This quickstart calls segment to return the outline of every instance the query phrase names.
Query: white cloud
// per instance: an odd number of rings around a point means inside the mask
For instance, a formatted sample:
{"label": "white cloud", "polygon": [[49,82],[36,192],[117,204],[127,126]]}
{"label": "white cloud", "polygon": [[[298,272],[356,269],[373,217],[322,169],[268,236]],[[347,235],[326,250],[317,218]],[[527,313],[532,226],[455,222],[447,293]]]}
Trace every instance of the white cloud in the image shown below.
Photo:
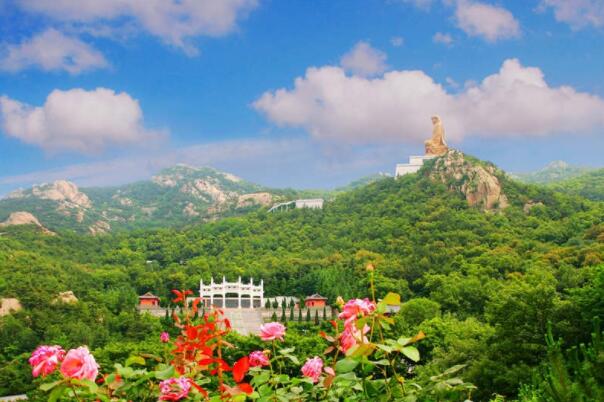
{"label": "white cloud", "polygon": [[77,74],[87,70],[108,67],[108,63],[101,53],[77,38],[67,36],[54,29],[49,29],[18,45],[4,45],[0,52],[0,70],[14,72],[36,66],[47,71],[65,70],[71,74]]}
{"label": "white cloud", "polygon": [[458,93],[450,93],[422,71],[391,71],[379,78],[369,79],[356,76],[348,77],[341,68],[331,66],[308,69],[305,76],[296,78],[293,90],[283,89],[264,93],[253,105],[276,125],[303,127],[318,141],[354,144],[369,143],[419,143],[428,137],[431,129],[430,116],[437,113],[443,117],[449,138],[457,142],[467,135],[496,136],[536,136],[563,133],[581,134],[604,128],[604,99],[587,93],[578,92],[569,86],[549,87],[540,69],[522,66],[517,59],[505,60],[499,72],[486,77],[480,84],[468,86]]}
{"label": "white cloud", "polygon": [[458,27],[471,36],[481,37],[490,43],[499,40],[519,37],[521,33],[519,23],[510,11],[502,7],[487,4],[470,0],[457,0],[454,17]]}
{"label": "white cloud", "polygon": [[433,37],[433,42],[436,43],[443,44],[447,46],[450,46],[454,41],[451,35],[447,33],[445,33],[437,32]]}
{"label": "white cloud", "polygon": [[370,46],[370,44],[361,40],[355,45],[353,49],[342,57],[340,62],[342,67],[356,75],[367,77],[377,75],[382,73],[387,69],[386,61],[387,57],[385,53]]}
{"label": "white cloud", "polygon": [[394,36],[396,37],[392,37],[390,40],[391,45],[395,47],[400,47],[404,45],[404,38],[399,36]]}
{"label": "white cloud", "polygon": [[87,24],[103,24],[111,23],[121,25],[131,25],[133,21],[143,30],[162,39],[166,43],[182,49],[189,54],[196,54],[197,50],[195,46],[190,43],[190,38],[201,35],[214,36],[222,36],[231,32],[236,28],[238,19],[243,17],[258,5],[258,0],[100,0],[57,0],[50,2],[46,0],[20,0],[19,4],[25,10],[42,14],[59,21]]}
{"label": "white cloud", "polygon": [[600,27],[604,26],[604,1],[600,0],[542,0],[540,6],[540,10],[544,10],[548,8],[552,8],[557,21],[567,23],[574,29],[580,29],[590,25],[594,27]]}
{"label": "white cloud", "polygon": [[142,126],[143,114],[138,102],[125,92],[117,93],[110,89],[98,88],[91,91],[80,89],[73,89],[65,91],[55,90],[50,93],[43,106],[31,106],[4,96],[0,96],[0,113],[3,131],[8,135],[29,144],[40,146],[45,150],[53,152],[70,150],[86,153],[96,153],[111,145],[121,145],[141,143],[160,137],[160,133],[147,130]]}

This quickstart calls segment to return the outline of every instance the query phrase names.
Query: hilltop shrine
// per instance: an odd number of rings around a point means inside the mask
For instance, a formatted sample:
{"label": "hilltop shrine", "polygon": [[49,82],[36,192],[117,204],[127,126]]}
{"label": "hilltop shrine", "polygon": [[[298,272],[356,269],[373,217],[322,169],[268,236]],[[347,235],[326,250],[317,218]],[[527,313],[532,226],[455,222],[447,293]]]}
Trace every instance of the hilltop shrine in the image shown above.
{"label": "hilltop shrine", "polygon": [[445,131],[440,117],[435,115],[431,117],[433,126],[432,135],[430,139],[424,142],[425,148],[425,155],[421,156],[410,156],[409,163],[403,164],[397,164],[395,170],[395,177],[417,172],[422,167],[425,160],[428,160],[444,154],[449,150],[445,140]]}

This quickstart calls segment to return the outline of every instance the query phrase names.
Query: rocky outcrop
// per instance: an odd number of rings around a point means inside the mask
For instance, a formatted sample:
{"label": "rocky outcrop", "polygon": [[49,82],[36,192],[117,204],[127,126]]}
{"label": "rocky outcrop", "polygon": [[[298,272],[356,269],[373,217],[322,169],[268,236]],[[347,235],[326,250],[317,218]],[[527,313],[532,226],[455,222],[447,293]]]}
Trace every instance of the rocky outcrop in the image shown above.
{"label": "rocky outcrop", "polygon": [[541,202],[536,202],[530,201],[526,203],[525,203],[523,207],[523,211],[525,214],[529,214],[532,208],[539,206],[541,206],[545,205]]}
{"label": "rocky outcrop", "polygon": [[14,298],[3,298],[1,299],[0,300],[0,317],[5,316],[12,313],[12,312],[16,312],[22,309],[22,307],[18,299]]}
{"label": "rocky outcrop", "polygon": [[509,204],[508,199],[503,192],[500,180],[498,176],[502,176],[495,166],[477,161],[471,161],[467,159],[463,153],[455,150],[450,150],[444,155],[436,159],[430,173],[430,177],[447,185],[450,189],[460,191],[465,197],[470,206],[476,206],[486,210],[505,209]]}
{"label": "rocky outcrop", "polygon": [[22,211],[18,211],[10,214],[8,218],[4,222],[0,223],[0,227],[12,226],[17,225],[34,225],[40,228],[44,233],[49,234],[55,234],[46,228],[45,228],[34,215],[28,212]]}
{"label": "rocky outcrop", "polygon": [[90,208],[92,205],[87,195],[79,191],[78,187],[74,183],[63,180],[58,180],[51,184],[45,184],[38,186],[34,186],[32,189],[32,195],[38,198],[51,200],[63,203],[68,206],[86,208]]}
{"label": "rocky outcrop", "polygon": [[205,201],[220,205],[226,203],[234,194],[222,190],[218,183],[215,183],[209,180],[198,179],[182,186],[180,190],[183,193]]}
{"label": "rocky outcrop", "polygon": [[89,226],[89,232],[93,235],[98,235],[108,233],[111,229],[111,228],[110,224],[104,221],[98,220],[100,221],[96,221],[93,225]]}
{"label": "rocky outcrop", "polygon": [[261,192],[257,193],[253,193],[240,195],[237,202],[237,207],[240,208],[255,205],[268,206],[272,204],[273,198],[271,194],[267,192]]}
{"label": "rocky outcrop", "polygon": [[195,207],[192,203],[188,203],[183,210],[183,214],[190,217],[195,217],[200,215],[199,212],[196,211]]}
{"label": "rocky outcrop", "polygon": [[55,303],[74,304],[78,302],[78,299],[73,292],[73,291],[69,290],[71,291],[60,292],[56,298],[52,301]]}
{"label": "rocky outcrop", "polygon": [[158,175],[152,177],[152,182],[163,187],[177,187],[179,178],[172,175]]}

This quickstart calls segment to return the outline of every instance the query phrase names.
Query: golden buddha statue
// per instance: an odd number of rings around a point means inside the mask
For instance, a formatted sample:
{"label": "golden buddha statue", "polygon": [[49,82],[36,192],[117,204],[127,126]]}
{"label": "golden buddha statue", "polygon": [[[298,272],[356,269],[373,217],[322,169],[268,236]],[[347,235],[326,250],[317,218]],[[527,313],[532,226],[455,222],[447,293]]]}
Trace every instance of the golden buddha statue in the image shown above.
{"label": "golden buddha statue", "polygon": [[443,125],[440,117],[435,115],[431,117],[433,125],[432,137],[429,140],[425,141],[425,154],[428,156],[438,156],[442,155],[448,151],[448,147],[445,141],[445,133]]}

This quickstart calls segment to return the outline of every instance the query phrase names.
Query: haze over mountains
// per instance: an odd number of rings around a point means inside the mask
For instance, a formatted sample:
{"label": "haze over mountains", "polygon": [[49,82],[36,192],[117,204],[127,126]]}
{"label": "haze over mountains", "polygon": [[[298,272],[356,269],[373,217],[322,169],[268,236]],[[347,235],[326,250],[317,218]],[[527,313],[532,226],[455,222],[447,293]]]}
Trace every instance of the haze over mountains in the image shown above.
{"label": "haze over mountains", "polygon": [[[221,217],[240,214],[263,207],[269,207],[275,203],[298,198],[321,197],[330,199],[339,194],[391,176],[383,172],[358,179],[345,186],[329,191],[319,191],[270,188],[249,182],[231,174],[207,167],[196,167],[180,164],[160,171],[149,180],[113,187],[80,188],[72,182],[61,180],[14,191],[0,200],[0,221],[7,225],[22,224],[37,224],[48,230],[72,230],[79,233],[101,234],[117,230],[144,228],[175,227],[217,219]],[[604,169],[594,169],[572,166],[560,161],[555,161],[539,171],[523,174],[510,174],[511,178],[525,182],[550,185],[558,190],[598,200],[604,198]]]}

